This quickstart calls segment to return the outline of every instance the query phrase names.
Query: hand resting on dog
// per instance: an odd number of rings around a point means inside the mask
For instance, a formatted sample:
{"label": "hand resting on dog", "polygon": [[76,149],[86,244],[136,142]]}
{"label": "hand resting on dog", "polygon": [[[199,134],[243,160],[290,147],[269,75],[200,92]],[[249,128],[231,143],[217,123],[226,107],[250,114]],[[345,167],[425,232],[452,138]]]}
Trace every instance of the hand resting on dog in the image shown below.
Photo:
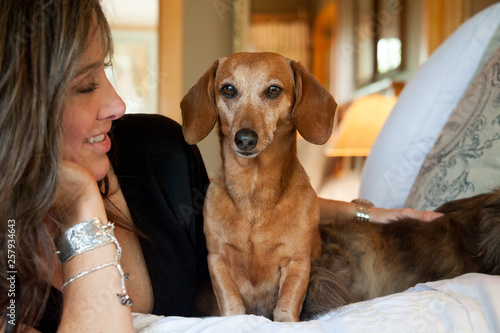
{"label": "hand resting on dog", "polygon": [[[417,211],[409,208],[389,209],[376,207],[372,207],[370,214],[370,222],[387,223],[400,220],[404,218],[410,218],[417,219],[424,222],[430,222],[443,215],[442,213],[430,211]],[[319,198],[321,217],[320,224],[328,224],[339,218],[349,218],[355,215],[355,204],[348,202],[331,200],[322,198]]]}

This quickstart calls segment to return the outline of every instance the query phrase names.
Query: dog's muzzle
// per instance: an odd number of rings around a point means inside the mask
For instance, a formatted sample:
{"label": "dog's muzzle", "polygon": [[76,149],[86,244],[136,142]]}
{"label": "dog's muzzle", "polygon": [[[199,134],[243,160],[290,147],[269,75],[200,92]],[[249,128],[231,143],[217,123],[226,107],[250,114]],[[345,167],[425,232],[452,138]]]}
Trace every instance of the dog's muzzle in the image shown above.
{"label": "dog's muzzle", "polygon": [[246,155],[250,155],[252,150],[257,146],[258,140],[258,134],[254,131],[251,129],[246,128],[240,130],[235,134],[235,138],[234,140],[236,145],[240,151],[240,153]]}

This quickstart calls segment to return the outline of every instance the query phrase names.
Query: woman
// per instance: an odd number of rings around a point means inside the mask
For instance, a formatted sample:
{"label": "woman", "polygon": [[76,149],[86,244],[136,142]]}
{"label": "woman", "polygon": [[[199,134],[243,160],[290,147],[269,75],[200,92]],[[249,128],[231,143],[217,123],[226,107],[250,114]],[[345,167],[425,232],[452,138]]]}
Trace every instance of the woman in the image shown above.
{"label": "woman", "polygon": [[[1,77],[0,82],[0,169],[1,235],[1,260],[0,279],[2,330],[18,332],[35,328],[43,332],[133,331],[131,311],[169,315],[196,315],[195,297],[209,282],[201,212],[208,179],[198,150],[184,143],[179,126],[160,116],[123,116],[126,107],[105,77],[104,68],[112,53],[110,32],[98,0],[69,1],[65,0],[2,0],[0,4]],[[86,237],[91,235],[92,220],[109,238],[109,242],[100,243],[80,253],[68,251],[62,244],[69,232],[84,225]],[[355,205],[350,203],[322,201],[323,220],[345,214],[354,215]],[[413,211],[391,210],[372,208],[372,220],[384,221],[402,214],[424,215]],[[113,235],[109,220],[116,222]]]}
{"label": "woman", "polygon": [[[94,176],[103,177],[107,171],[107,159],[101,152],[106,148],[81,150],[79,157],[78,147],[70,147],[74,138],[70,125],[76,116],[88,107],[95,107],[84,97],[93,87],[93,79],[105,83],[101,71],[104,64],[104,51],[99,50],[99,61],[92,64],[93,68],[86,68],[84,62],[90,60],[90,51],[111,45],[106,23],[97,2],[89,1],[68,2],[64,1],[19,1],[10,0],[0,2],[2,13],[0,33],[2,42],[0,91],[2,115],[1,120],[1,166],[4,176],[1,182],[1,205],[2,232],[5,236],[4,221],[14,220],[15,241],[9,249],[16,257],[7,270],[2,259],[2,310],[15,303],[15,312],[2,313],[5,331],[21,331],[36,324],[43,312],[50,285],[60,286],[71,277],[81,272],[81,266],[92,267],[102,259],[113,260],[117,250],[110,244],[75,257],[60,269],[57,264],[53,239],[59,228],[66,227],[94,216],[105,219],[107,215]],[[110,269],[102,269],[67,287],[64,294],[64,308],[60,327],[60,331],[98,330],[108,331],[112,328],[125,332],[132,331],[130,308],[124,307],[118,302],[106,301],[111,295],[103,288],[99,289],[100,301],[95,296],[99,282],[106,281],[109,289],[120,291],[120,275]],[[89,127],[86,131],[101,130],[124,112],[123,104],[115,94],[107,99],[115,104],[98,117],[106,119]],[[48,219],[49,209],[55,198],[57,188],[59,200],[64,198],[71,207],[65,211],[67,218],[57,223]],[[5,285],[7,271],[14,271],[14,284]],[[63,157],[83,164],[61,163]],[[2,242],[2,254],[7,257],[7,245]],[[104,308],[112,321],[102,318]],[[113,89],[104,86],[108,93]],[[66,136],[61,144],[61,135]],[[89,43],[93,38],[97,43]]]}

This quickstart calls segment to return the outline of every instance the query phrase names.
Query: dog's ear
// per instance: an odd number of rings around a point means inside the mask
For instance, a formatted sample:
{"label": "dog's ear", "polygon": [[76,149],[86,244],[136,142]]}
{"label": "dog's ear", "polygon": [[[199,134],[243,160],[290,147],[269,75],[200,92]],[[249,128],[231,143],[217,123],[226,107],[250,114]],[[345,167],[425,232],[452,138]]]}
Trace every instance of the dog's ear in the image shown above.
{"label": "dog's ear", "polygon": [[292,112],[295,125],[301,136],[308,141],[315,144],[324,144],[329,138],[332,132],[335,112],[337,104],[331,95],[316,79],[310,72],[297,62],[290,60],[291,67],[294,74],[295,86],[295,100]]}
{"label": "dog's ear", "polygon": [[198,81],[188,92],[181,101],[183,135],[187,143],[192,144],[196,144],[207,136],[213,128],[217,120],[217,109],[215,101],[214,83],[217,69],[219,63],[217,59],[212,66],[202,75]]}

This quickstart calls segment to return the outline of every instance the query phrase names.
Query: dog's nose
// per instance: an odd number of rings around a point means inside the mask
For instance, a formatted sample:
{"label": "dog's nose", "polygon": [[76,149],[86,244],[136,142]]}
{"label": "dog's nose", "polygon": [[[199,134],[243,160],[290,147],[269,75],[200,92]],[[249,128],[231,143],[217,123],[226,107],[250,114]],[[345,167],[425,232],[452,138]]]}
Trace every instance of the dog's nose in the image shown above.
{"label": "dog's nose", "polygon": [[235,142],[238,148],[243,151],[250,151],[256,147],[258,140],[258,134],[254,131],[250,129],[246,128],[238,131],[235,136]]}

